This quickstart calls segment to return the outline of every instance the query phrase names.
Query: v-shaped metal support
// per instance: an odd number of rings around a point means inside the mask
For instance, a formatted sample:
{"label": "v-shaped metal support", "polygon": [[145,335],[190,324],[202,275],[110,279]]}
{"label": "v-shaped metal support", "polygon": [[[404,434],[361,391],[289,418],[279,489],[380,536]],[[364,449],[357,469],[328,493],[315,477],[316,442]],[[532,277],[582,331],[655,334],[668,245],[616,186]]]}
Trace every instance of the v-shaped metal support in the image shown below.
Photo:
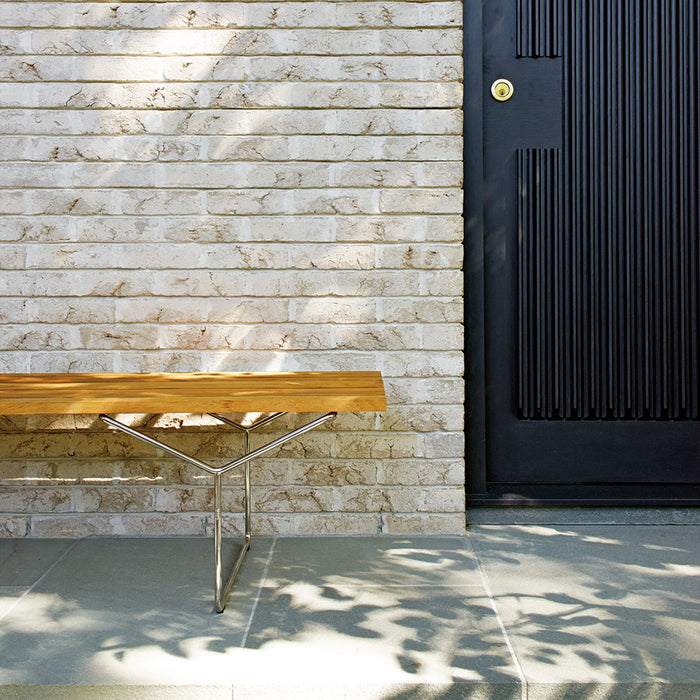
{"label": "v-shaped metal support", "polygon": [[[250,452],[250,433],[282,416],[284,411],[262,418],[247,426],[240,424],[220,414],[210,413],[212,417],[244,433],[244,455],[219,467],[212,466],[116,420],[101,413],[100,418],[109,425],[133,437],[162,450],[214,476],[214,537],[215,559],[215,608],[218,613],[223,612],[231,589],[239,573],[246,555],[250,548],[252,535],[251,528],[251,499],[250,462],[257,457],[313,429],[337,415],[337,412],[330,412]],[[244,470],[244,543],[230,572],[225,581],[222,572],[222,475],[241,466]]]}

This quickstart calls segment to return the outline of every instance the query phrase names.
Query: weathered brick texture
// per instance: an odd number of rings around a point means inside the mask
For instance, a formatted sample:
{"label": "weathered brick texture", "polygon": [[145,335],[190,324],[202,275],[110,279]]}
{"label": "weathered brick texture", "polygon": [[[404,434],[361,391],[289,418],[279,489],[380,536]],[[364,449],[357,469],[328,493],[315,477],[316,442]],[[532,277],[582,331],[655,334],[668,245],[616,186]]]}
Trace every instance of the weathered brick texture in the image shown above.
{"label": "weathered brick texture", "polygon": [[[459,533],[464,529],[461,136],[461,3],[449,1],[130,1],[0,1],[0,372],[147,371],[382,370],[390,401],[386,414],[345,415],[258,461],[253,472],[255,528],[259,533]],[[207,476],[103,426],[95,416],[0,417],[0,536],[70,536],[96,534],[197,534],[211,531],[212,489]],[[124,416],[205,460],[222,461],[241,450],[241,439],[201,416]],[[231,476],[225,491],[229,532],[241,532],[241,477]],[[265,441],[300,423],[303,417],[288,416],[253,437]]]}

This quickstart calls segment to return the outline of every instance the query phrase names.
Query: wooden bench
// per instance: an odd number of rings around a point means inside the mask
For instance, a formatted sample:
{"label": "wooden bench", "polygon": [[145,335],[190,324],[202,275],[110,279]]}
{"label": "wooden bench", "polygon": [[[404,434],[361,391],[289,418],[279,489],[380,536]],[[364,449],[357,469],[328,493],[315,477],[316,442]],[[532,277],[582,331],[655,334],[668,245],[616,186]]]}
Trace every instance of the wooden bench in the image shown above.
{"label": "wooden bench", "polygon": [[[329,420],[341,411],[384,411],[387,405],[380,372],[279,372],[275,373],[138,373],[0,374],[0,415],[79,414],[98,414],[105,423],[133,437],[144,441],[214,476],[215,605],[217,612],[223,612],[229,592],[238,574],[251,542],[251,504],[250,461]],[[223,423],[245,433],[243,455],[221,466],[213,466],[182,452],[107,415],[121,413],[161,414],[166,413],[207,413]],[[242,466],[244,477],[245,537],[242,548],[225,582],[222,575],[222,475]],[[289,412],[320,412],[324,415],[250,452],[249,436],[252,431]],[[248,425],[239,424],[221,413],[256,413],[267,414]]]}

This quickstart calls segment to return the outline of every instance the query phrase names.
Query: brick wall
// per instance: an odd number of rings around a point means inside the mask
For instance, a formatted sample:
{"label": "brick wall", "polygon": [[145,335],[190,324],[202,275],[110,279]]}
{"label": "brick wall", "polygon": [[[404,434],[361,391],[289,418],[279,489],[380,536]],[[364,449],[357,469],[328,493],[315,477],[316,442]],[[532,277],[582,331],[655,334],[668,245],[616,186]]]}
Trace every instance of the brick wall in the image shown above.
{"label": "brick wall", "polygon": [[[386,414],[346,415],[255,463],[255,531],[289,533],[462,532],[464,508],[461,258],[461,3],[448,1],[92,2],[20,0],[0,3],[0,284],[0,372],[143,371],[382,370],[390,402]],[[0,418],[0,533],[4,535],[195,534],[210,530],[212,495],[208,477],[103,426],[96,417],[44,417]],[[124,416],[202,458],[220,462],[240,450],[241,440],[200,416]],[[226,493],[230,532],[241,531],[241,479],[230,477]],[[305,421],[293,415],[254,438],[254,444]],[[158,430],[167,424],[181,428],[164,436]]]}

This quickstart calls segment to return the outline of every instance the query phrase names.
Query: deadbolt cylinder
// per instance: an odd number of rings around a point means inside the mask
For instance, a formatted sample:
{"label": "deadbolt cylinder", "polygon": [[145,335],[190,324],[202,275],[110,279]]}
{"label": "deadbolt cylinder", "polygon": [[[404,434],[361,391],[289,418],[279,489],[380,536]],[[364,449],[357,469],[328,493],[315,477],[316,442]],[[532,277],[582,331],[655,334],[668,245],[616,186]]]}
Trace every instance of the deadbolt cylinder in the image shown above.
{"label": "deadbolt cylinder", "polygon": [[498,101],[506,101],[510,99],[514,92],[513,84],[508,80],[504,78],[498,78],[492,83],[491,90],[492,96]]}

